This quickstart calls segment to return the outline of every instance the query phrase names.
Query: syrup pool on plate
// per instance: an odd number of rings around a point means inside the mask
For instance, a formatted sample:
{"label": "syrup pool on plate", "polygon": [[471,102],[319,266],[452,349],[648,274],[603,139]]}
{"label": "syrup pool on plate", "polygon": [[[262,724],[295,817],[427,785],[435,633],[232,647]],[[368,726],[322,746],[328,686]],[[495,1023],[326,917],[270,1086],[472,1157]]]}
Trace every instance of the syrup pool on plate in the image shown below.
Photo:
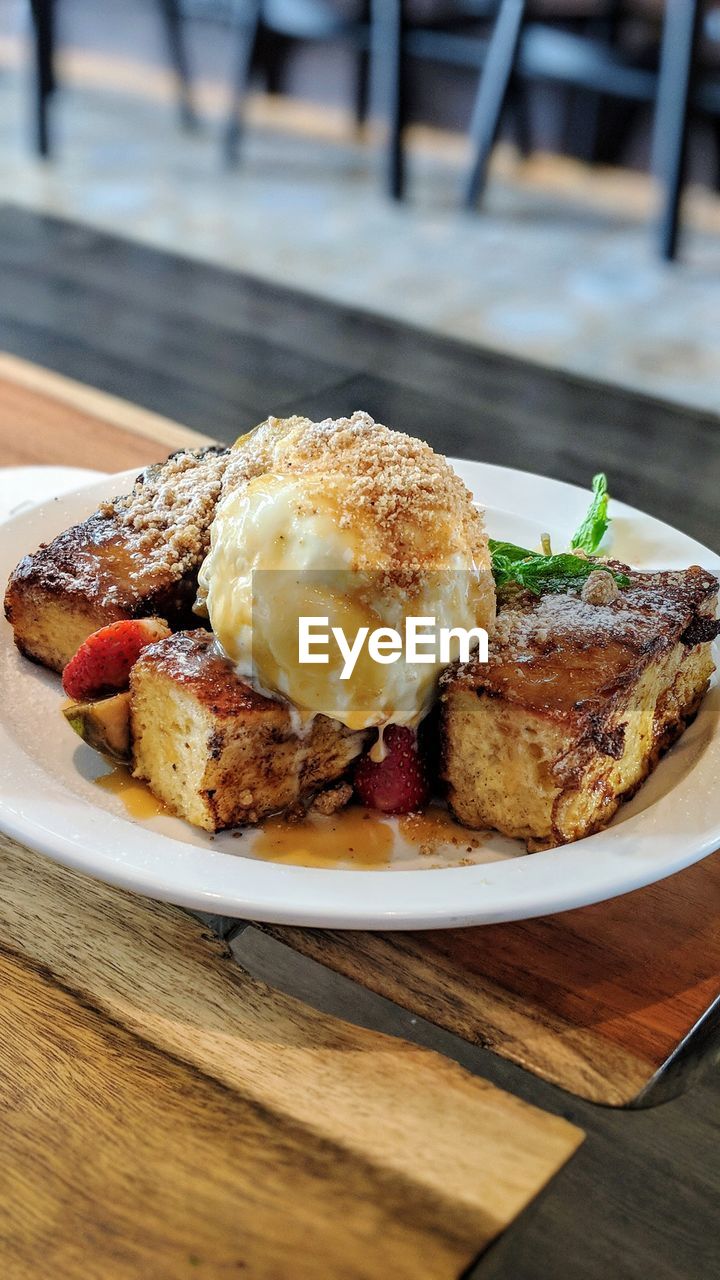
{"label": "syrup pool on plate", "polygon": [[259,829],[252,845],[253,856],[288,864],[313,867],[376,870],[387,866],[400,851],[425,858],[439,857],[446,866],[461,863],[480,845],[480,834],[462,828],[442,805],[432,804],[424,811],[396,819],[356,805],[351,805],[329,818],[310,813],[301,821],[290,821],[281,815],[266,820]]}
{"label": "syrup pool on plate", "polygon": [[111,794],[119,796],[129,816],[135,819],[148,819],[169,813],[166,806],[154,796],[145,783],[133,777],[124,765],[120,764],[112,768],[110,772],[99,776],[94,779],[96,785]]}
{"label": "syrup pool on plate", "polygon": [[[256,828],[240,828],[221,834],[252,839],[251,855],[260,859],[284,864],[328,869],[377,870],[387,868],[398,853],[420,856],[429,870],[439,859],[444,866],[462,865],[473,860],[468,856],[480,847],[482,834],[461,827],[441,804],[433,803],[426,810],[396,818],[353,804],[329,817],[309,812],[303,820],[291,820],[281,814],[266,819]],[[146,783],[134,778],[123,764],[119,764],[94,780],[96,785],[120,799],[129,818],[141,821],[171,814],[167,807],[153,795]],[[242,855],[242,845],[235,850]]]}
{"label": "syrup pool on plate", "polygon": [[267,819],[261,825],[253,844],[253,854],[268,860],[297,865],[330,868],[341,863],[364,869],[380,869],[389,863],[394,849],[394,830],[392,824],[380,814],[352,805],[329,817],[311,814],[299,821],[289,821],[281,815]]}

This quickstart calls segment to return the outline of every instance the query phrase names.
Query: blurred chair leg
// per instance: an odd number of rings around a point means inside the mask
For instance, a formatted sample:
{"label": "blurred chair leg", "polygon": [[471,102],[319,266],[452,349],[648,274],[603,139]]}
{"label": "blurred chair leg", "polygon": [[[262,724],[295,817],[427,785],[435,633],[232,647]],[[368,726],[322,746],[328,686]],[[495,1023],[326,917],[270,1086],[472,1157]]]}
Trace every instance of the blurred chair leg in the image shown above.
{"label": "blurred chair leg", "polygon": [[711,122],[711,126],[715,150],[715,171],[714,175],[716,191],[720,191],[720,117],[714,117]]}
{"label": "blurred chair leg", "polygon": [[164,24],[170,59],[178,82],[179,96],[179,107],[181,124],[186,128],[193,128],[197,123],[191,97],[189,66],[183,28],[183,20],[178,0],[159,0],[161,14]]}
{"label": "blurred chair leg", "polygon": [[[606,116],[608,101],[602,94],[589,90],[575,90],[568,88],[565,94],[564,151],[586,162],[594,163],[601,159],[606,163],[616,163],[625,140],[624,131],[620,128],[612,129],[612,143],[615,149],[611,154],[608,148],[609,139],[602,137],[601,126]],[[596,17],[590,19],[583,25],[582,33],[595,38],[612,47],[617,46],[626,0],[606,0]]]}
{"label": "blurred chair leg", "polygon": [[407,83],[403,35],[404,29],[403,0],[373,0],[371,33],[372,87],[374,101],[387,113],[388,136],[386,146],[385,180],[387,194],[393,199],[402,200],[405,184],[405,158],[403,144],[403,133],[407,115]]}
{"label": "blurred chair leg", "polygon": [[243,130],[245,105],[253,58],[257,44],[260,30],[261,0],[246,0],[241,22],[236,31],[237,45],[235,69],[231,92],[231,103],[224,136],[223,149],[226,163],[231,166],[236,164]]}
{"label": "blurred chair leg", "polygon": [[529,99],[526,83],[517,77],[509,83],[507,103],[510,114],[513,140],[521,156],[526,159],[531,155],[533,148],[532,122],[529,107]]}
{"label": "blurred chair leg", "polygon": [[261,67],[264,74],[266,91],[271,95],[278,95],[284,92],[288,60],[294,43],[292,39],[278,32],[273,31],[261,25],[251,59]]}
{"label": "blurred chair leg", "polygon": [[663,259],[672,260],[676,256],[679,222],[679,210],[685,167],[689,101],[695,51],[698,39],[700,11],[699,0],[667,0],[663,32],[653,134],[653,169],[663,188],[659,233],[659,248]]}
{"label": "blurred chair leg", "polygon": [[48,117],[49,99],[55,87],[55,80],[53,60],[54,51],[55,15],[55,0],[30,0],[34,31],[34,45],[35,65],[34,69],[35,119],[35,143],[38,154],[45,157],[50,153]]}
{"label": "blurred chair leg", "polygon": [[463,203],[468,210],[474,208],[484,188],[490,154],[496,137],[512,74],[528,0],[502,0],[488,47],[485,64],[480,74],[470,129],[473,160],[464,190]]}
{"label": "blurred chair leg", "polygon": [[563,153],[589,163],[596,159],[599,120],[602,102],[601,95],[594,92],[566,87],[564,91],[563,111],[562,146]]}
{"label": "blurred chair leg", "polygon": [[354,105],[355,121],[358,127],[364,125],[368,117],[369,99],[370,58],[367,49],[361,49],[356,53],[355,68]]}
{"label": "blurred chair leg", "polygon": [[364,125],[368,117],[369,108],[371,64],[368,43],[371,17],[369,0],[363,0],[359,13],[360,33],[358,38],[361,42],[356,50],[354,68],[354,101],[355,121],[358,127]]}

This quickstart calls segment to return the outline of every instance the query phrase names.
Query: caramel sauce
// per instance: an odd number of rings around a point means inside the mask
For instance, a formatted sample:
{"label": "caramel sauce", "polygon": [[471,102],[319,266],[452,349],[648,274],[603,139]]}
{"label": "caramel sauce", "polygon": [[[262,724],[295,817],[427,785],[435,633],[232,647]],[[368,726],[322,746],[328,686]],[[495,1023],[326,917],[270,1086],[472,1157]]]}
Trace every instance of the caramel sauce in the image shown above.
{"label": "caramel sauce", "polygon": [[574,649],[565,647],[552,652],[523,656],[521,660],[493,663],[489,670],[488,679],[494,688],[500,689],[507,698],[535,710],[565,713],[584,701],[598,696],[599,691],[608,689],[638,658],[622,643],[609,640],[602,645]]}
{"label": "caramel sauce", "polygon": [[394,845],[394,828],[380,815],[356,806],[351,806],[330,817],[310,814],[300,822],[290,822],[281,815],[264,820],[253,846],[253,852],[271,861],[301,866],[331,868],[345,862],[358,869],[378,869],[389,864]]}
{"label": "caramel sauce", "polygon": [[399,831],[405,841],[417,847],[422,855],[436,853],[449,844],[463,852],[469,853],[480,847],[484,833],[465,828],[454,819],[448,810],[439,804],[433,802],[422,812],[409,814],[400,818],[398,822]]}
{"label": "caramel sauce", "polygon": [[[433,803],[424,811],[393,819],[386,818],[380,813],[352,804],[331,817],[310,813],[300,821],[289,820],[281,814],[268,818],[257,828],[238,829],[234,834],[255,833],[252,854],[269,861],[291,865],[331,869],[343,866],[359,870],[376,870],[389,866],[395,847],[397,834],[423,856],[437,854],[453,845],[459,855],[472,852],[480,846],[482,833],[471,831],[458,824],[444,807]],[[141,821],[168,814],[168,808],[153,795],[146,783],[134,778],[124,765],[118,764],[109,772],[95,779],[95,784],[112,795],[119,796],[130,818]]]}
{"label": "caramel sauce", "polygon": [[135,819],[145,820],[168,813],[167,807],[156,798],[145,783],[133,777],[124,765],[117,765],[110,772],[95,779],[95,784],[109,793],[120,797],[129,816]]}

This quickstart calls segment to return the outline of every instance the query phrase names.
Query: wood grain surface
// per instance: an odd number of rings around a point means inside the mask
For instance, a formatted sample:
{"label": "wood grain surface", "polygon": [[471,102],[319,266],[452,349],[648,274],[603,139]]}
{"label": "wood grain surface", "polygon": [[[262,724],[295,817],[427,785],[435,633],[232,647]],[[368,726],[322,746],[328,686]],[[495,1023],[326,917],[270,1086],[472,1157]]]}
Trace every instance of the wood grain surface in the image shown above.
{"label": "wood grain surface", "polygon": [[216,939],[182,911],[104,886],[0,838],[0,1097],[3,1107],[3,1157],[0,1163],[0,1252],[17,1280],[37,1276],[45,1264],[60,1277],[170,1277],[243,1275],[263,1277],[454,1277],[514,1217],[578,1146],[581,1132],[562,1119],[544,1114],[434,1054],[322,1015],[248,977]]}
{"label": "wood grain surface", "polygon": [[[478,928],[395,934],[359,934],[263,926],[281,941],[468,1040],[483,1045],[586,1099],[612,1105],[625,1105],[638,1099],[720,997],[720,853],[668,879],[609,902],[536,920]],[[663,1088],[656,1082],[658,1099],[676,1092],[673,1081]]]}
{"label": "wood grain surface", "polygon": [[0,352],[0,466],[40,465],[78,466],[113,472],[158,461],[166,457],[170,451],[186,446],[199,447],[209,439],[163,417],[7,353]]}
{"label": "wood grain surface", "polygon": [[612,494],[720,550],[720,459],[718,414],[702,413],[446,338],[204,262],[157,251],[86,226],[0,203],[0,348],[228,442],[270,414],[342,415],[360,407],[391,426],[420,436],[444,453],[520,469],[586,486],[596,471],[608,472]]}

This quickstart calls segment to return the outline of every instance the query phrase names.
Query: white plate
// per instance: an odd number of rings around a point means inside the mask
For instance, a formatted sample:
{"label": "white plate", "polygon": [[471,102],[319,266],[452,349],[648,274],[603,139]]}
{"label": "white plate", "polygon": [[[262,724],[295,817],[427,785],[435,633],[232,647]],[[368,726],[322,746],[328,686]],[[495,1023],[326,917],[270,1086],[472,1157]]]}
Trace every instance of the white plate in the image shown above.
{"label": "white plate", "polygon": [[[469,925],[533,917],[600,901],[661,879],[704,857],[720,845],[718,687],[711,689],[693,726],[607,830],[569,846],[527,856],[518,843],[492,836],[472,855],[476,865],[458,866],[458,848],[450,846],[432,861],[400,843],[387,870],[304,867],[267,862],[252,856],[252,833],[237,841],[229,832],[214,838],[166,815],[141,822],[130,820],[121,800],[98,787],[92,779],[107,768],[100,757],[79,742],[61,716],[59,680],[18,656],[8,624],[3,623],[0,644],[0,758],[2,762],[1,829],[38,851],[108,881],[142,893],[206,911],[269,921],[341,928],[392,929]],[[564,546],[587,506],[588,492],[558,482],[484,464],[457,461],[453,464],[486,508],[490,534],[533,546],[548,528],[556,546]],[[101,499],[126,490],[134,472],[103,480],[25,513],[3,526],[0,574],[3,582],[22,555],[92,511]],[[638,566],[680,568],[696,562],[718,572],[720,559],[699,544],[658,521],[614,503],[612,552]]]}
{"label": "white plate", "polygon": [[0,520],[4,521],[34,506],[71,492],[107,474],[96,470],[55,466],[29,466],[0,467]]}

